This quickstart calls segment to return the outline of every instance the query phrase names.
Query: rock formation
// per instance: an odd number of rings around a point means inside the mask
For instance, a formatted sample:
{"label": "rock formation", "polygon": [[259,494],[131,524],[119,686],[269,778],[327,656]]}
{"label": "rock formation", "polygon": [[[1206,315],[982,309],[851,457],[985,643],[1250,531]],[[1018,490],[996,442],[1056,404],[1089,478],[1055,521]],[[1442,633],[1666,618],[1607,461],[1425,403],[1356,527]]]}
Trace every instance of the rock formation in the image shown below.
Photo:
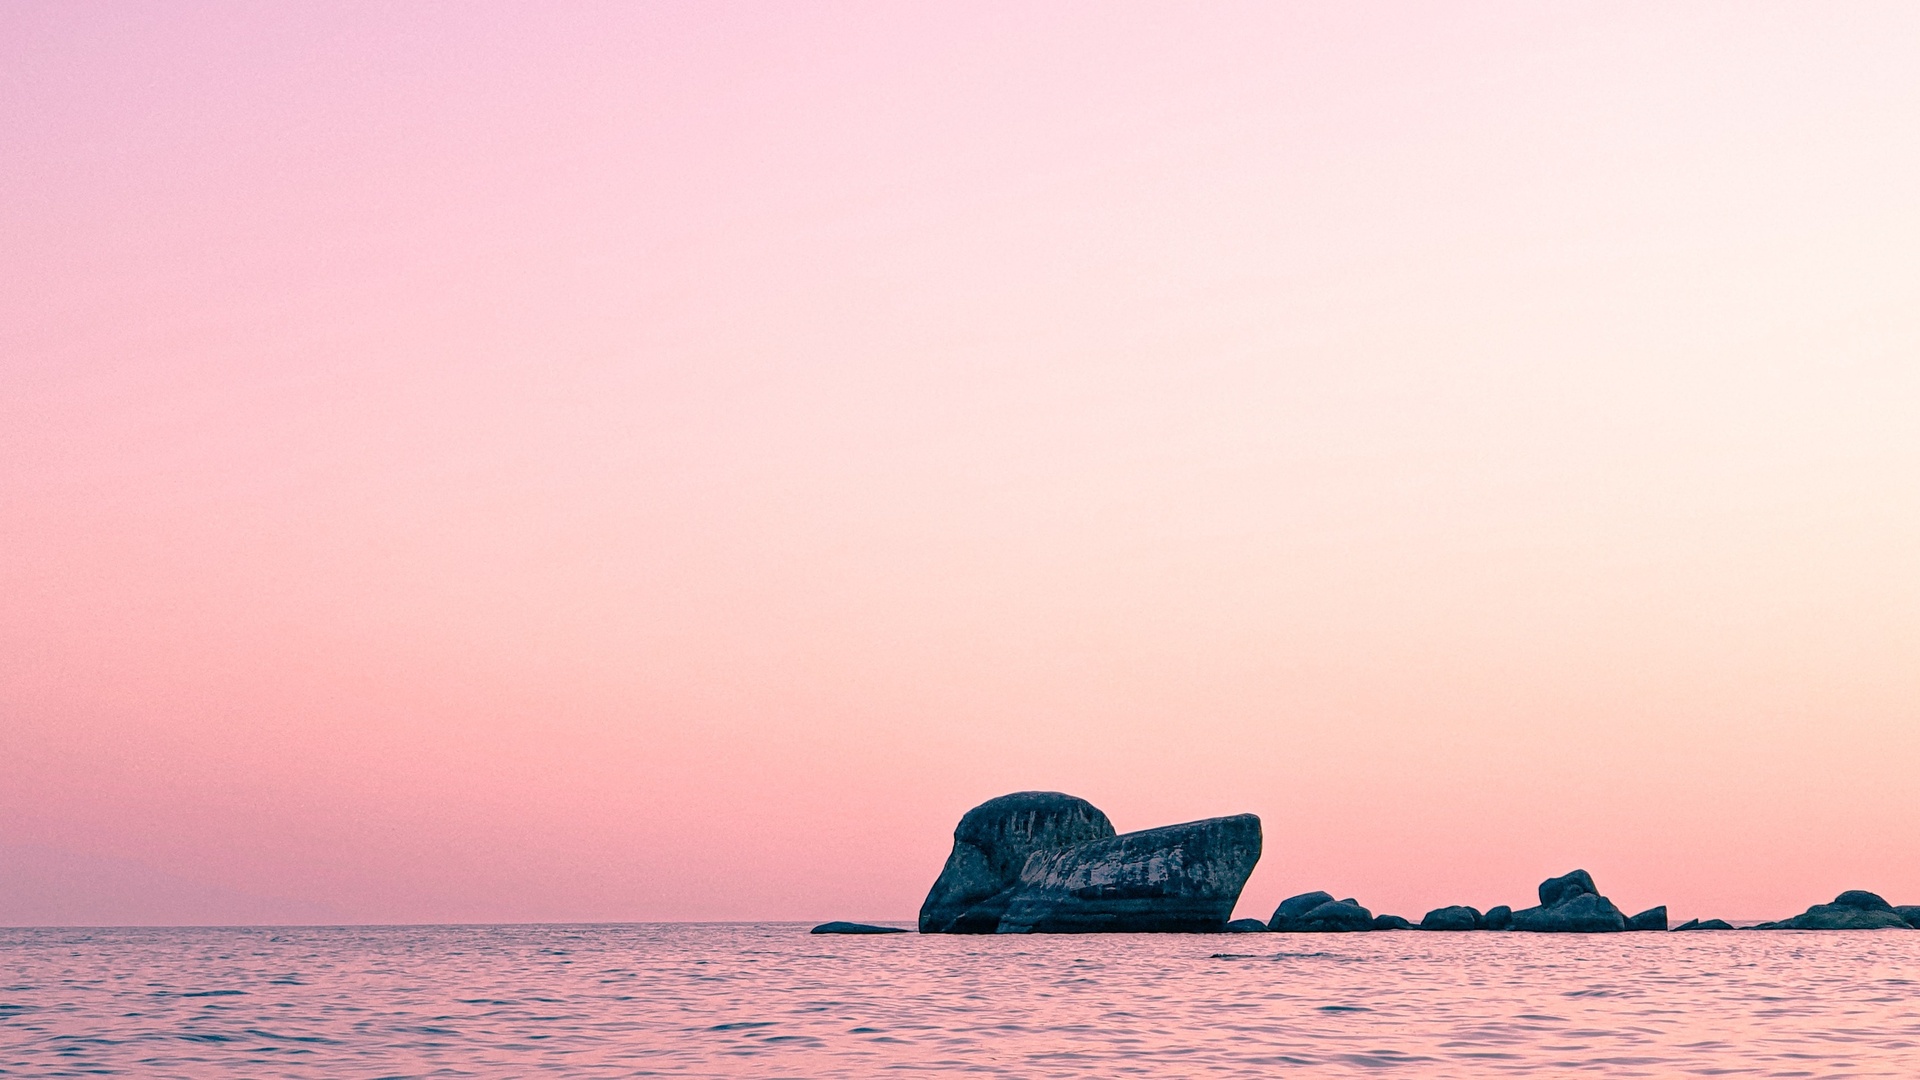
{"label": "rock formation", "polygon": [[1893,909],[1904,918],[1913,928],[1920,928],[1920,905],[1900,905]]}
{"label": "rock formation", "polygon": [[1711,919],[1705,920],[1693,919],[1673,929],[1676,931],[1733,930],[1734,928],[1731,924],[1719,919]]}
{"label": "rock formation", "polygon": [[909,932],[902,928],[882,926],[841,921],[832,921],[815,926],[811,929],[810,934],[842,934],[861,935],[896,934]]}
{"label": "rock formation", "polygon": [[1224,928],[1227,933],[1266,933],[1268,928],[1265,923],[1257,919],[1251,918],[1243,918],[1230,921]]}
{"label": "rock formation", "polygon": [[1333,902],[1335,898],[1323,891],[1312,891],[1287,898],[1280,903],[1268,923],[1269,930],[1277,932],[1285,932],[1293,929],[1293,924],[1302,916],[1323,904]]}
{"label": "rock formation", "polygon": [[1331,901],[1316,906],[1293,921],[1289,928],[1291,932],[1326,933],[1335,932],[1360,932],[1372,930],[1374,918],[1371,912],[1351,897],[1343,900]]}
{"label": "rock formation", "polygon": [[1471,931],[1486,928],[1485,917],[1476,909],[1470,906],[1456,905],[1441,908],[1428,912],[1419,925],[1421,930],[1446,931]]}
{"label": "rock formation", "polygon": [[1508,905],[1497,905],[1486,912],[1484,917],[1485,929],[1493,931],[1503,931],[1512,929],[1513,911]]}
{"label": "rock formation", "polygon": [[1841,894],[1830,904],[1814,905],[1800,915],[1784,920],[1759,924],[1754,929],[1832,930],[1875,929],[1908,929],[1913,928],[1906,918],[1878,895],[1864,890],[1850,890]]}
{"label": "rock formation", "polygon": [[1599,894],[1591,876],[1585,870],[1576,870],[1563,876],[1549,879],[1538,886],[1539,906],[1513,912],[1511,928],[1517,931],[1540,932],[1618,932],[1626,929],[1627,919],[1611,901]]}
{"label": "rock formation", "polygon": [[1029,856],[1039,850],[1055,850],[1086,841],[1112,837],[1116,834],[1106,815],[1085,800],[1055,792],[1021,792],[995,798],[965,813],[955,829],[953,849],[920,911],[918,926],[922,933],[995,933]]}
{"label": "rock formation", "polygon": [[1668,918],[1666,906],[1661,905],[1630,917],[1627,921],[1626,929],[1630,931],[1666,931],[1668,927]]}
{"label": "rock formation", "polygon": [[1407,930],[1413,929],[1413,925],[1405,918],[1397,915],[1385,914],[1375,915],[1370,927],[1371,931],[1384,931]]}
{"label": "rock formation", "polygon": [[999,933],[1180,932],[1218,932],[1224,930],[1237,899],[1260,854],[1262,841],[1259,818],[1244,814],[1146,830],[1082,842],[1069,847],[1036,849],[1028,858],[997,927]]}

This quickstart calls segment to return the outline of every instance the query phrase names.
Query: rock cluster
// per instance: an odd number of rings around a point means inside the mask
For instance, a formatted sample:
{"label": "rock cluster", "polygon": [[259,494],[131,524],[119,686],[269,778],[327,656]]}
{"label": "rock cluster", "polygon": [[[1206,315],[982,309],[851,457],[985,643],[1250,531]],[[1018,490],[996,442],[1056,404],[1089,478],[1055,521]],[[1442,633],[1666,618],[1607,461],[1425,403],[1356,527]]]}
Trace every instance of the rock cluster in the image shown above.
{"label": "rock cluster", "polygon": [[1758,924],[1753,929],[1829,930],[1900,929],[1914,928],[1917,924],[1878,895],[1864,890],[1850,890],[1839,894],[1832,903],[1815,905],[1800,915],[1783,920]]}
{"label": "rock cluster", "polygon": [[1261,822],[1254,815],[1236,815],[1116,835],[1106,816],[1084,800],[1055,792],[1022,792],[992,800],[965,814],[955,831],[954,848],[921,909],[919,928],[924,933],[1216,932],[1226,931],[1233,907],[1262,850]]}
{"label": "rock cluster", "polygon": [[[1628,918],[1599,892],[1588,872],[1579,869],[1543,882],[1538,888],[1539,905],[1516,912],[1503,904],[1483,912],[1469,905],[1452,905],[1428,911],[1416,928],[1428,931],[1459,931],[1506,930],[1585,933],[1667,929],[1666,907],[1657,907]],[[1316,891],[1293,896],[1280,903],[1267,927],[1273,932],[1344,932],[1409,929],[1415,926],[1400,916],[1384,914],[1375,916],[1353,899],[1335,900],[1329,893]]]}

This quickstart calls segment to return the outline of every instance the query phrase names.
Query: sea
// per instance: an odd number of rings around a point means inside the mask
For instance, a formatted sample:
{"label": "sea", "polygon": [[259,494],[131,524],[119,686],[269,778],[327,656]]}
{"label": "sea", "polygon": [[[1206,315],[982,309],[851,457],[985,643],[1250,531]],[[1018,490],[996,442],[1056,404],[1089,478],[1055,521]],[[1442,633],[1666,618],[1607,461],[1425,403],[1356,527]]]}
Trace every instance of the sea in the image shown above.
{"label": "sea", "polygon": [[583,925],[0,930],[0,1076],[188,1078],[615,1077],[1513,1077],[1920,1077],[1920,933],[1755,931],[1594,935],[1393,932],[1344,935],[812,936],[802,924]]}

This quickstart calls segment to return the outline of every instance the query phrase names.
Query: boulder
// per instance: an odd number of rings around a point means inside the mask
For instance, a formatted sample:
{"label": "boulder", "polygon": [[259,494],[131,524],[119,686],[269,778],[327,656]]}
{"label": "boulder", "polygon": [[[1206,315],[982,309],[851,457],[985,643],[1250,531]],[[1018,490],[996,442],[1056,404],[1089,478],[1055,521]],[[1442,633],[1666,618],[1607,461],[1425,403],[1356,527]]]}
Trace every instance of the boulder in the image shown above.
{"label": "boulder", "polygon": [[1275,911],[1268,924],[1269,929],[1276,932],[1284,932],[1292,929],[1292,923],[1316,907],[1334,900],[1331,894],[1321,891],[1313,891],[1290,897],[1282,901]]}
{"label": "boulder", "polygon": [[1841,894],[1830,904],[1814,905],[1800,915],[1784,920],[1759,924],[1755,929],[1832,930],[1907,929],[1913,928],[1906,918],[1878,895],[1861,890],[1850,890]]}
{"label": "boulder", "polygon": [[1362,932],[1372,930],[1373,914],[1351,898],[1321,904],[1298,918],[1289,929],[1293,932],[1321,933],[1334,932]]}
{"label": "boulder", "polygon": [[1560,877],[1547,879],[1538,888],[1541,905],[1512,913],[1511,928],[1516,931],[1589,933],[1624,931],[1627,925],[1626,918],[1611,901],[1599,894],[1591,876],[1585,870],[1576,870]]}
{"label": "boulder", "polygon": [[1252,918],[1243,918],[1229,921],[1224,928],[1227,933],[1267,933],[1267,925],[1260,920]]}
{"label": "boulder", "polygon": [[1375,915],[1370,928],[1373,931],[1386,931],[1409,930],[1414,927],[1408,920],[1400,916],[1388,914]]}
{"label": "boulder", "polygon": [[832,921],[815,926],[810,930],[810,934],[850,934],[855,935],[896,934],[909,932],[902,928],[840,921]]}
{"label": "boulder", "polygon": [[1476,909],[1469,906],[1457,905],[1432,910],[1424,916],[1419,926],[1421,930],[1444,931],[1469,931],[1483,929],[1486,925],[1484,916]]}
{"label": "boulder", "polygon": [[1259,819],[1250,813],[1163,827],[1083,842],[1069,847],[1034,850],[1027,860],[996,931],[1002,933],[1169,932],[1218,932],[1224,929],[1242,889],[1261,853],[1262,839]]}
{"label": "boulder", "polygon": [[1104,813],[1082,799],[1056,792],[1021,792],[995,798],[965,813],[955,829],[953,849],[920,910],[918,925],[921,933],[994,933],[1029,857],[1036,851],[1062,849],[1078,843],[1115,836],[1115,830]]}
{"label": "boulder", "polygon": [[1668,929],[1668,916],[1666,907],[1661,905],[1642,912],[1628,918],[1626,929],[1630,931],[1664,931]]}
{"label": "boulder", "polygon": [[1904,918],[1913,928],[1920,928],[1920,905],[1897,905],[1894,910]]}
{"label": "boulder", "polygon": [[1498,905],[1488,910],[1484,915],[1485,929],[1495,931],[1511,930],[1513,910],[1507,905]]}
{"label": "boulder", "polygon": [[1719,919],[1711,919],[1705,920],[1693,919],[1675,928],[1676,931],[1725,930],[1735,929],[1731,924]]}

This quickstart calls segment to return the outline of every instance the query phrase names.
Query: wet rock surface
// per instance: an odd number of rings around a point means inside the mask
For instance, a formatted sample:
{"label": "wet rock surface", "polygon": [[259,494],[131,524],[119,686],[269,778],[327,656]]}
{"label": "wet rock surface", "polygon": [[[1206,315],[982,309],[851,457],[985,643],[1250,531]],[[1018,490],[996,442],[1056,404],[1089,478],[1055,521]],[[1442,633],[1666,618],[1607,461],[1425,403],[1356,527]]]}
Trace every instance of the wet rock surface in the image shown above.
{"label": "wet rock surface", "polygon": [[1253,815],[1236,815],[1144,830],[1053,849],[1036,850],[1029,856],[997,927],[999,933],[1216,932],[1224,930],[1238,896],[1260,855],[1262,843],[1260,820]]}
{"label": "wet rock surface", "polygon": [[1029,857],[1036,851],[1061,849],[1082,842],[1115,836],[1115,831],[1105,814],[1084,799],[1056,792],[1029,791],[1006,795],[988,801],[965,813],[955,829],[953,849],[921,908],[918,923],[921,933],[995,933]]}

